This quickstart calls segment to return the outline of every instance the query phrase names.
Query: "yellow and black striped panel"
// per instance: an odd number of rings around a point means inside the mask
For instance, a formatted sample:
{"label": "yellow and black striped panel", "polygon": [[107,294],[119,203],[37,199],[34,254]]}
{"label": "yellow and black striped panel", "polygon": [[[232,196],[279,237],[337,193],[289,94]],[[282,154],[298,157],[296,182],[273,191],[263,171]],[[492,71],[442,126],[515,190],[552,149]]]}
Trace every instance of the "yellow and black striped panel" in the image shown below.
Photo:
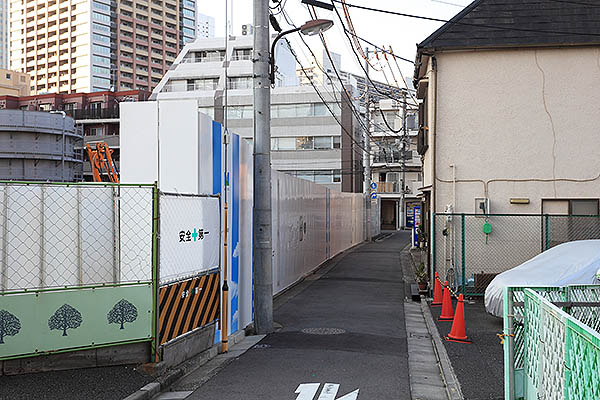
{"label": "yellow and black striped panel", "polygon": [[218,319],[220,304],[219,286],[220,280],[218,272],[167,285],[160,288],[159,299],[159,345],[164,343],[196,328],[203,326]]}

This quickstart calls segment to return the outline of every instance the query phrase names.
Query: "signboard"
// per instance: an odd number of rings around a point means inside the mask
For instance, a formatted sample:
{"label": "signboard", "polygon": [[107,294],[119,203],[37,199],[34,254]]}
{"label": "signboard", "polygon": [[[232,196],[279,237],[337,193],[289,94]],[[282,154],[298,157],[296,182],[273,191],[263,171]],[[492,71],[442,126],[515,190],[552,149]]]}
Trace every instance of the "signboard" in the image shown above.
{"label": "signboard", "polygon": [[415,247],[419,247],[417,229],[421,222],[421,206],[414,206],[413,209],[413,218],[414,224],[412,228],[413,235],[413,246]]}
{"label": "signboard", "polygon": [[219,299],[219,273],[218,271],[167,285],[160,288],[159,297],[159,345],[186,333],[215,321],[218,317],[220,304]]}
{"label": "signboard", "polygon": [[160,283],[163,284],[187,277],[219,267],[220,253],[220,203],[218,197],[196,196],[183,196],[167,194],[162,194],[160,200]]}
{"label": "signboard", "polygon": [[10,294],[0,295],[0,360],[18,356],[37,355],[60,350],[91,348],[101,345],[123,343],[152,338],[152,283],[142,283],[141,284],[116,287],[101,287],[85,289],[69,289],[53,291]]}

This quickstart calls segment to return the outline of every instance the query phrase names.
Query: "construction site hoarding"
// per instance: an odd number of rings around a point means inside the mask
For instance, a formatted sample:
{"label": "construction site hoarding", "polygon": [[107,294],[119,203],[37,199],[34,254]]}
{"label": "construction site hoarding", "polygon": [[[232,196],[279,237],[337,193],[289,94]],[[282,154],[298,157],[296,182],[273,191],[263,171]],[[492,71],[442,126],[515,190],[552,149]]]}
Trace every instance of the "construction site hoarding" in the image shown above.
{"label": "construction site hoarding", "polygon": [[151,341],[153,321],[152,283],[141,283],[121,286],[52,290],[13,294],[0,294],[0,360],[20,357],[91,348],[142,341]]}
{"label": "construction site hoarding", "polygon": [[213,269],[220,267],[220,221],[220,197],[215,197],[169,194],[161,193],[160,198],[160,284],[163,285],[170,282],[195,275]]}

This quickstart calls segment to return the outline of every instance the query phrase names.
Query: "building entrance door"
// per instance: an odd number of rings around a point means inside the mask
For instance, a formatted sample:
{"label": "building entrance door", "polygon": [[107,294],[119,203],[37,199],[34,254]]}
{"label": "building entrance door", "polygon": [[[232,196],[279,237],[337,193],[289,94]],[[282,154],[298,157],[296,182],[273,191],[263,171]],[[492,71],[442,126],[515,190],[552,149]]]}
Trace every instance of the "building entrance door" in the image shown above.
{"label": "building entrance door", "polygon": [[381,199],[381,230],[397,230],[397,218],[398,220],[397,211],[397,200],[385,200]]}

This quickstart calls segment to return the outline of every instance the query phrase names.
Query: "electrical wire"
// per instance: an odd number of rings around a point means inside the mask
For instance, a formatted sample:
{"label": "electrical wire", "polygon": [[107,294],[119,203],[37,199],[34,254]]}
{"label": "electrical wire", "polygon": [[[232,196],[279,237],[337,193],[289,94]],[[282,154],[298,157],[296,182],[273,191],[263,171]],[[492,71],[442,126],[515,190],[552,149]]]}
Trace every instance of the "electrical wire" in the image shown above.
{"label": "electrical wire", "polygon": [[351,140],[357,146],[364,151],[373,156],[373,154],[366,150],[359,142],[355,140],[353,136],[342,124],[328,104],[325,100],[320,92],[317,88],[312,79],[306,72],[296,53],[290,44],[288,40],[285,40],[289,48],[296,61],[300,66],[302,71],[311,84],[314,90],[325,106],[331,115],[342,129],[342,130]]}
{"label": "electrical wire", "polygon": [[[447,20],[433,17],[428,17],[424,16],[393,11],[346,3],[345,0],[330,0],[334,3],[340,3],[345,7],[349,7],[387,14],[438,22],[450,23],[456,25],[471,26],[494,29],[510,31],[533,32],[540,33],[569,35],[590,36],[596,37],[600,36],[600,33],[579,32],[573,31],[544,30],[523,28],[486,24]],[[564,3],[566,0],[562,0]]]}
{"label": "electrical wire", "polygon": [[[364,72],[367,79],[372,85],[376,92],[385,97],[389,98],[393,100],[403,102],[399,98],[395,97],[388,93],[381,91],[368,75],[365,67],[362,63],[358,54],[353,47],[353,53],[357,59],[359,65]],[[342,18],[336,6],[334,10],[339,20],[342,25],[345,35],[352,45],[352,40],[348,33]],[[335,1],[339,0],[330,0],[335,7]]]}

